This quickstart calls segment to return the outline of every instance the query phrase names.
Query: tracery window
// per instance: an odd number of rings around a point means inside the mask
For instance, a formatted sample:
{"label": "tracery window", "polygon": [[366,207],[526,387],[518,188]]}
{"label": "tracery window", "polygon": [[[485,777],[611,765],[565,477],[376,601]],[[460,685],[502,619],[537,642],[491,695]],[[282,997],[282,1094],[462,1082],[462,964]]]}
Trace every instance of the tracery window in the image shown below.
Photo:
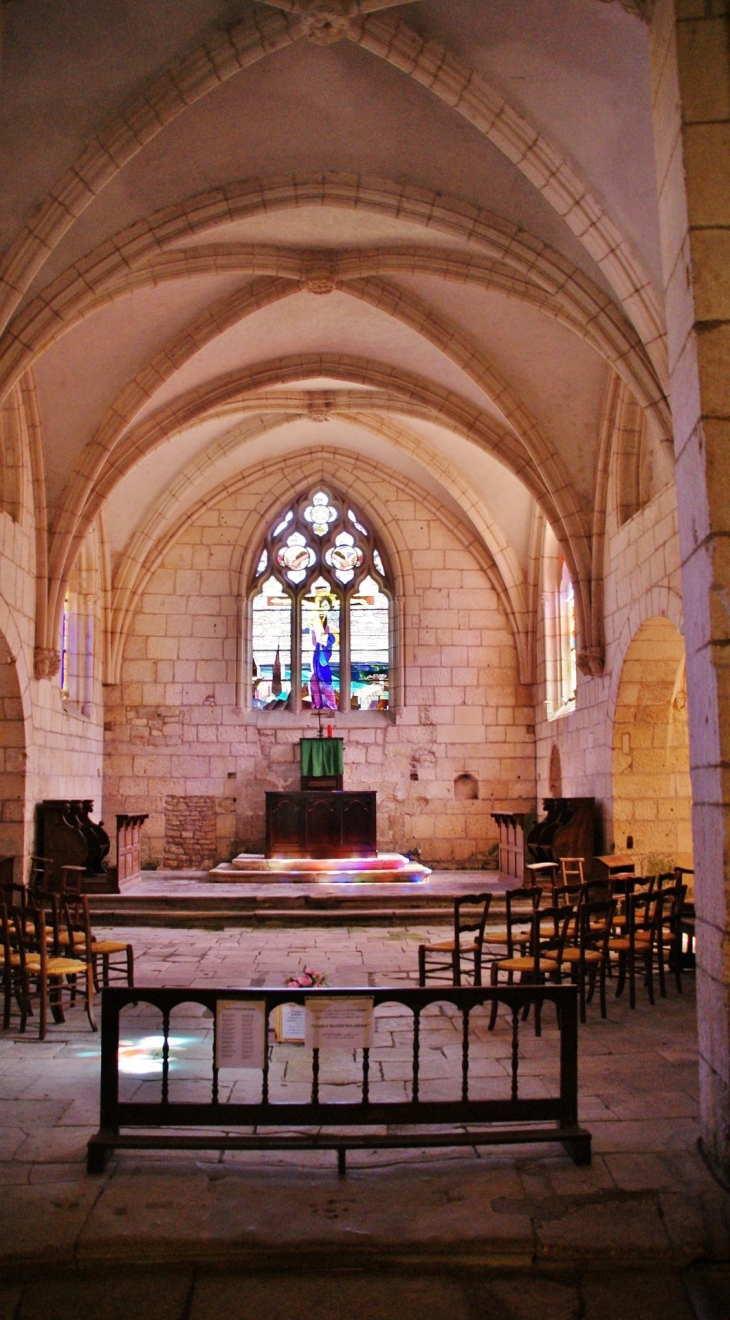
{"label": "tracery window", "polygon": [[392,590],[386,562],[370,528],[354,507],[323,487],[315,487],[290,504],[274,522],[257,556],[251,591],[252,707],[261,710],[387,710],[390,704],[391,664]]}

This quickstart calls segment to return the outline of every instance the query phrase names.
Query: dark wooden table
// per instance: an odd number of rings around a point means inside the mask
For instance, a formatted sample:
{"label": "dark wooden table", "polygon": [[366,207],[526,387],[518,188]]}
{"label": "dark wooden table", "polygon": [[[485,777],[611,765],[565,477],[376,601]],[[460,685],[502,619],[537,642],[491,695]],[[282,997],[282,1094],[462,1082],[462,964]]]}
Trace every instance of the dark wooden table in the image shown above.
{"label": "dark wooden table", "polygon": [[376,791],[356,791],[309,790],[297,792],[266,792],[266,840],[265,851],[267,857],[308,857],[318,859],[376,856]]}

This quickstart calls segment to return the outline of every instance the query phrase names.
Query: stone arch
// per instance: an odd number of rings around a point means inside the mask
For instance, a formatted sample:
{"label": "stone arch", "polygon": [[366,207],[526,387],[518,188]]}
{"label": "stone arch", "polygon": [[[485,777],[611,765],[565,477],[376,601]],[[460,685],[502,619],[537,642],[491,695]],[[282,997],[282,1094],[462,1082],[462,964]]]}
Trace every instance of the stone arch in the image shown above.
{"label": "stone arch", "polygon": [[[173,529],[179,530],[193,499],[197,508],[214,498],[211,493],[194,495],[194,483],[207,473],[212,473],[217,459],[237,446],[267,431],[275,430],[296,419],[300,413],[270,414],[247,418],[183,471],[149,512],[120,559],[114,588],[108,673],[116,672],[119,639],[125,634],[131,602],[137,598],[141,580],[149,578],[151,553],[156,562]],[[453,496],[480,537],[495,568],[490,580],[502,599],[517,643],[521,678],[525,683],[534,681],[529,639],[531,622],[521,570],[503,533],[487,510],[477,506],[470,488],[457,472],[441,461],[438,465],[439,480]],[[338,411],[337,416],[341,422],[387,436],[390,441],[429,466],[431,448],[406,428],[378,415]],[[306,408],[308,402],[306,393],[301,393],[301,408]]]}
{"label": "stone arch", "polygon": [[632,640],[643,624],[654,617],[662,617],[671,622],[680,634],[684,633],[682,599],[679,594],[667,586],[654,586],[634,602],[623,625],[620,635],[611,656],[611,675],[607,703],[609,719],[614,722],[617,699],[623,664]]}
{"label": "stone arch", "polygon": [[[549,520],[553,523],[576,586],[576,607],[581,637],[590,621],[590,568],[584,515],[575,492],[563,484],[559,458],[537,454],[533,463],[527,462],[524,448],[511,432],[487,420],[482,412],[451,391],[433,388],[419,376],[364,359],[319,353],[258,363],[254,368],[228,374],[210,383],[202,397],[199,389],[188,392],[129,432],[115,453],[113,465],[107,464],[106,475],[98,475],[99,462],[92,464],[97,477],[95,486],[92,471],[82,476],[79,469],[67,493],[66,504],[59,515],[52,546],[49,603],[49,618],[58,618],[59,591],[85,529],[117,481],[144,454],[194,422],[208,417],[262,407],[261,390],[311,377],[333,376],[357,385],[375,386],[393,393],[398,411],[408,412],[414,407],[447,419],[447,424],[475,443],[484,445],[517,474],[542,506]],[[555,492],[554,499],[545,483],[552,474]],[[363,396],[363,406],[373,405],[373,392]],[[275,409],[281,408],[282,396],[276,396]]]}
{"label": "stone arch", "polygon": [[[222,243],[170,248],[171,242],[254,214],[310,204],[371,211],[459,237],[483,249],[485,255],[450,253],[409,244],[385,250],[316,251],[316,270],[329,286],[345,288],[393,273],[421,271],[459,282],[477,283],[530,303],[583,338],[620,374],[655,419],[661,434],[671,441],[671,420],[663,387],[635,328],[589,277],[549,248],[536,255],[534,239],[485,212],[475,211],[456,199],[435,197],[424,215],[422,195],[394,206],[393,185],[379,179],[341,183],[334,196],[327,180],[256,181],[253,202],[246,182],[186,199],[179,207],[147,217],[145,246],[141,247],[137,225],[114,236],[114,254],[103,244],[67,270],[16,315],[9,339],[1,354],[0,388],[3,395],[35,358],[86,317],[115,300],[155,284],[225,273],[247,274],[253,278],[243,297],[285,282],[308,288],[312,278],[312,254],[286,247]],[[216,331],[216,315],[229,315],[225,299],[202,313],[189,328],[193,339]],[[141,371],[148,376],[153,363]]]}
{"label": "stone arch", "polygon": [[613,834],[615,847],[622,852],[631,837],[637,860],[664,869],[678,863],[691,866],[691,797],[684,641],[676,626],[665,617],[655,616],[646,620],[633,636],[622,665],[613,723],[612,758],[613,786]]}
{"label": "stone arch", "polygon": [[[525,174],[578,237],[615,290],[657,364],[663,380],[667,375],[663,319],[660,304],[639,256],[572,167],[548,141],[481,76],[438,42],[425,39],[401,20],[374,15],[349,25],[346,36],[427,88],[477,128]],[[60,178],[9,247],[0,266],[0,313],[4,327],[33,279],[65,233],[124,165],[186,108],[247,67],[309,33],[302,19],[285,14],[257,14],[218,32],[209,32],[204,45],[171,63],[117,114],[113,113],[73,165]]]}

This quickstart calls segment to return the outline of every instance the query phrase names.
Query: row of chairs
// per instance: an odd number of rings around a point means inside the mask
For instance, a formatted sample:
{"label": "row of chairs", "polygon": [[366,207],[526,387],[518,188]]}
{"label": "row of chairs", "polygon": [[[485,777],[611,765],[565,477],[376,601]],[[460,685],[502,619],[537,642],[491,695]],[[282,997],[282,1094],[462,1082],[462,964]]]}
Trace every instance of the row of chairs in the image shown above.
{"label": "row of chairs", "polygon": [[[0,933],[4,1000],[3,1025],[8,1030],[14,1003],[19,1008],[21,1034],[25,1032],[28,1020],[37,1004],[39,1040],[45,1039],[49,1009],[54,1022],[64,1022],[64,994],[73,1003],[81,986],[91,1030],[96,1030],[93,1008],[93,994],[113,982],[134,985],[134,947],[127,942],[99,939],[92,929],[87,896],[81,893],[81,877],[77,875],[62,876],[60,891],[46,890],[37,883],[27,887],[5,878],[0,885]],[[82,868],[64,868],[73,871]]]}
{"label": "row of chairs", "polygon": [[494,927],[488,923],[492,894],[469,894],[455,901],[452,939],[418,946],[419,984],[425,985],[428,979],[447,980],[458,986],[469,975],[475,984],[482,984],[484,969],[488,965],[491,983],[496,986],[502,978],[536,984],[568,978],[579,988],[581,1021],[598,983],[602,1016],[606,1018],[606,979],[617,972],[616,994],[621,995],[628,979],[630,1008],[635,1008],[637,971],[642,968],[650,1002],[655,1004],[654,976],[657,972],[661,996],[666,997],[666,972],[670,969],[681,993],[683,923],[682,912],[686,891],[681,876],[673,873],[657,877],[630,877],[553,886],[547,907],[542,905],[543,887],[519,888],[505,893],[505,923]]}

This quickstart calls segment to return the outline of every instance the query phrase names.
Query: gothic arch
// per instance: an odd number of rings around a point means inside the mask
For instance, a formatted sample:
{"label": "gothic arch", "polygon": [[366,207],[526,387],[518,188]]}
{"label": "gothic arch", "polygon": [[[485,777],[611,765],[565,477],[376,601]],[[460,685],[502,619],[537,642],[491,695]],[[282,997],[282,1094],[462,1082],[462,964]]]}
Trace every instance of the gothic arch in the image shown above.
{"label": "gothic arch", "polygon": [[[536,187],[582,242],[614,288],[666,380],[663,320],[657,295],[633,249],[573,169],[550,144],[481,77],[441,44],[421,37],[403,21],[375,16],[354,21],[343,34],[416,80],[487,136]],[[305,20],[287,15],[257,13],[222,32],[211,32],[201,48],[172,63],[118,114],[112,116],[71,168],[61,177],[7,251],[0,267],[0,313],[4,326],[48,256],[65,233],[115,174],[174,118],[227,79],[308,33]]]}
{"label": "gothic arch", "polygon": [[622,663],[613,720],[612,757],[612,807],[614,844],[620,852],[631,838],[638,859],[654,858],[650,870],[666,870],[676,864],[691,865],[691,795],[684,640],[674,624],[662,615],[647,618],[633,635]]}

